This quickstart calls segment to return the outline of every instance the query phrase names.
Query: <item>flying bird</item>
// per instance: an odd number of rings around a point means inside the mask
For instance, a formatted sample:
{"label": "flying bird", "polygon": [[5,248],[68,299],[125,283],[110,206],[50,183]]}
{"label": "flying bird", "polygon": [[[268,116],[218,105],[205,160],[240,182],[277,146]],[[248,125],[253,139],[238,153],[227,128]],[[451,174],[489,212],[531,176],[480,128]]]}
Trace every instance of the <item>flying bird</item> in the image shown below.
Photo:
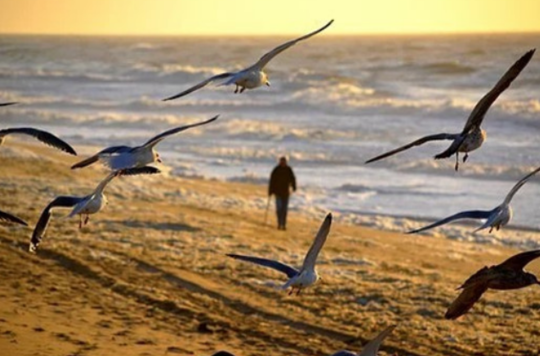
{"label": "flying bird", "polygon": [[452,303],[445,314],[445,318],[450,319],[456,319],[468,312],[473,306],[488,289],[501,290],[505,290],[520,289],[532,285],[540,283],[535,275],[523,270],[526,265],[540,256],[540,250],[535,250],[517,254],[498,265],[482,268],[466,280],[458,289],[462,289],[461,293]]}
{"label": "flying bird", "polygon": [[91,194],[82,197],[72,196],[60,196],[51,201],[43,211],[33,232],[29,248],[29,252],[35,252],[45,233],[51,218],[51,210],[59,208],[72,208],[71,212],[68,216],[68,218],[78,215],[80,216],[79,223],[79,228],[88,223],[90,215],[98,213],[108,202],[103,190],[115,177],[124,176],[146,174],[155,174],[160,173],[160,170],[154,167],[141,167],[121,170],[110,173],[96,188]]}
{"label": "flying bird", "polygon": [[15,102],[8,102],[6,103],[0,103],[0,107],[4,106],[8,106],[18,104]]}
{"label": "flying bird", "polygon": [[28,226],[28,224],[23,220],[17,217],[6,212],[0,211],[0,221],[14,223],[26,226]]}
{"label": "flying bird", "polygon": [[452,141],[449,147],[443,152],[433,157],[439,159],[448,158],[455,154],[456,156],[455,170],[457,171],[459,167],[459,152],[464,153],[463,162],[465,163],[468,157],[469,153],[481,147],[487,136],[485,130],[481,129],[481,125],[484,118],[490,107],[495,101],[510,85],[517,77],[530,61],[536,49],[532,49],[526,53],[512,65],[497,83],[476,105],[470,114],[468,119],[462,131],[456,134],[442,133],[426,136],[412,142],[404,146],[395,149],[366,161],[366,164],[380,160],[411,148],[431,141],[448,140]]}
{"label": "flying bird", "polygon": [[45,144],[65,152],[72,155],[77,155],[76,151],[68,144],[59,138],[54,135],[50,133],[45,131],[32,128],[12,128],[0,130],[0,146],[5,142],[6,136],[14,134],[22,134],[31,136],[37,139]]}
{"label": "flying bird", "polygon": [[163,99],[163,101],[167,101],[176,99],[198,90],[215,81],[229,79],[220,85],[230,85],[234,84],[236,87],[234,93],[243,93],[247,89],[253,89],[265,85],[270,86],[267,75],[264,71],[265,66],[276,56],[299,42],[307,39],[321,32],[330,26],[334,20],[330,20],[327,24],[315,31],[285,43],[275,48],[261,57],[258,62],[249,67],[237,72],[228,72],[219,74],[209,78],[182,92],[173,96]]}
{"label": "flying bird", "polygon": [[514,185],[503,201],[500,205],[491,210],[480,210],[464,211],[453,215],[438,221],[430,225],[408,232],[408,234],[417,233],[424,231],[446,224],[455,220],[464,219],[486,219],[485,223],[474,231],[475,232],[488,228],[490,228],[489,232],[491,233],[494,228],[498,230],[503,226],[507,225],[513,216],[513,211],[510,205],[511,200],[520,188],[537,173],[540,171],[540,167],[539,167],[524,177]]}
{"label": "flying bird", "polygon": [[396,325],[391,325],[378,334],[375,338],[368,342],[360,353],[355,353],[350,351],[344,350],[338,351],[331,356],[376,356],[382,343],[387,336],[395,329]]}
{"label": "flying bird", "polygon": [[296,288],[296,294],[299,295],[302,289],[311,286],[320,278],[315,268],[316,260],[326,240],[331,227],[332,217],[331,213],[326,216],[311,246],[304,259],[302,267],[298,270],[286,264],[273,260],[256,257],[233,254],[227,254],[228,257],[249,262],[274,269],[287,275],[288,281],[280,289],[286,289],[291,288],[288,294],[291,295]]}
{"label": "flying bird", "polygon": [[162,161],[159,155],[153,148],[164,139],[178,133],[191,128],[207,124],[216,120],[220,116],[218,115],[211,119],[193,124],[177,127],[164,132],[152,138],[141,146],[132,147],[126,146],[115,146],[106,148],[94,155],[73,165],[70,169],[76,169],[88,166],[98,161],[102,162],[112,170],[114,171],[127,168],[142,167],[155,162],[161,163]]}

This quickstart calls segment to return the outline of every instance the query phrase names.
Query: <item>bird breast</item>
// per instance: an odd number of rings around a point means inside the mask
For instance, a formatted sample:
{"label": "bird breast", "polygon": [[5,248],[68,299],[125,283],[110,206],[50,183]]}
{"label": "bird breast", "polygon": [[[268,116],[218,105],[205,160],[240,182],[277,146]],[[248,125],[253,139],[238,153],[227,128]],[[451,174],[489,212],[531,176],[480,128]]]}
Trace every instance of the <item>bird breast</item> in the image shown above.
{"label": "bird breast", "polygon": [[316,271],[303,270],[298,276],[297,276],[291,285],[297,287],[307,287],[315,283],[319,278],[319,277]]}
{"label": "bird breast", "polygon": [[81,214],[94,214],[100,211],[107,203],[107,198],[102,194],[100,194],[95,197],[87,202],[82,210],[81,209]]}
{"label": "bird breast", "polygon": [[501,212],[499,218],[501,225],[507,225],[511,219],[513,215],[513,211],[511,207],[510,206],[506,206]]}
{"label": "bird breast", "polygon": [[265,73],[261,71],[256,70],[252,70],[247,72],[240,78],[234,83],[248,89],[253,89],[261,86],[266,83],[267,77]]}
{"label": "bird breast", "polygon": [[460,152],[465,152],[465,153],[473,151],[481,147],[487,137],[486,131],[478,128],[467,135],[465,139],[459,149]]}

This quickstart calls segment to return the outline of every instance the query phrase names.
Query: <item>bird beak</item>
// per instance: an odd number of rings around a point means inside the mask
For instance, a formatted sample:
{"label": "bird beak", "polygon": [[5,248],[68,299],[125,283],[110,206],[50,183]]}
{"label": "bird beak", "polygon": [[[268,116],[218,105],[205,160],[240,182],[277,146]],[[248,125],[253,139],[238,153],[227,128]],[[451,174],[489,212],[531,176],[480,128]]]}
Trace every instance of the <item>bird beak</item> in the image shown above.
{"label": "bird beak", "polygon": [[267,81],[266,84],[269,88],[271,85],[269,81]]}
{"label": "bird beak", "polygon": [[162,162],[161,158],[157,158],[157,160],[155,160],[159,163],[163,163]]}

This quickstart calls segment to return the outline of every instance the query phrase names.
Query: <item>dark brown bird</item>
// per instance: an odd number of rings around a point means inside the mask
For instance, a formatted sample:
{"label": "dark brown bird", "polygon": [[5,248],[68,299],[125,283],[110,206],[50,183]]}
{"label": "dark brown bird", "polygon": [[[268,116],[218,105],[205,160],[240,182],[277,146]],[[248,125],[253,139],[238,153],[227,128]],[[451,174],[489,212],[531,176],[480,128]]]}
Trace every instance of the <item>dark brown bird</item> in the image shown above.
{"label": "dark brown bird", "polygon": [[540,256],[540,250],[534,250],[515,255],[498,265],[482,268],[466,280],[464,284],[457,289],[464,289],[450,306],[445,315],[445,319],[456,319],[469,311],[472,307],[488,289],[501,290],[507,290],[518,289],[540,283],[534,274],[524,271],[523,268],[529,263]]}
{"label": "dark brown bird", "polygon": [[467,160],[469,152],[473,151],[481,147],[487,136],[485,131],[480,127],[487,112],[496,99],[505,91],[527,65],[535,52],[535,48],[524,54],[521,58],[512,65],[497,83],[476,105],[470,115],[461,133],[456,134],[444,133],[436,134],[423,137],[406,145],[393,150],[373,158],[365,162],[365,164],[380,160],[408,149],[431,141],[442,140],[452,140],[451,145],[443,152],[433,157],[436,159],[448,158],[455,154],[456,158],[455,170],[457,171],[459,167],[459,153],[464,152],[463,163]]}

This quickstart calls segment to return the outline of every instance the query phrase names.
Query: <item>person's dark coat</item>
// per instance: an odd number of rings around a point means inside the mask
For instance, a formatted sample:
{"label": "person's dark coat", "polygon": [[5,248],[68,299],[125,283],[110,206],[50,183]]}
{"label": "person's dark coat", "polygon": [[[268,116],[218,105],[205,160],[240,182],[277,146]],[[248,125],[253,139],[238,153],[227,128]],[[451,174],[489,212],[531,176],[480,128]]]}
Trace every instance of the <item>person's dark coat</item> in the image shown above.
{"label": "person's dark coat", "polygon": [[289,197],[290,193],[291,186],[294,192],[296,189],[296,181],[295,176],[290,166],[283,166],[279,165],[274,168],[271,174],[269,186],[269,195],[275,195],[281,197]]}

